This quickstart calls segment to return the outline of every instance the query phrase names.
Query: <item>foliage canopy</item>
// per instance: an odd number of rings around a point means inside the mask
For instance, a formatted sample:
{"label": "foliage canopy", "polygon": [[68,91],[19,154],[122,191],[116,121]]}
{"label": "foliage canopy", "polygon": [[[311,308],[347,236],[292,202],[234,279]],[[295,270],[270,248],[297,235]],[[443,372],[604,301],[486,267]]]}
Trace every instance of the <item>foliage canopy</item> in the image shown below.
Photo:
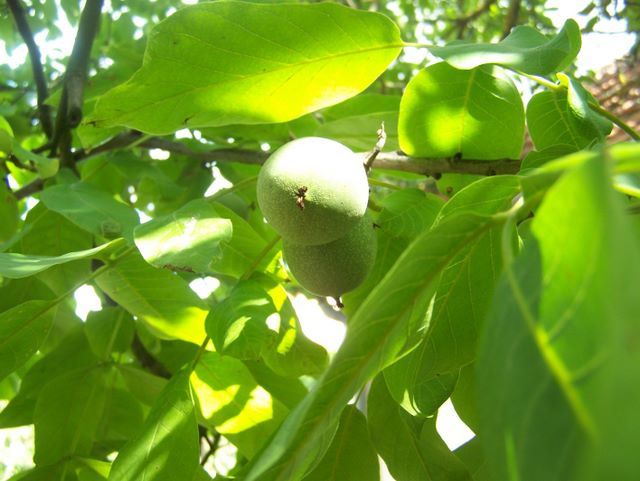
{"label": "foliage canopy", "polygon": [[[293,3],[222,0],[185,6],[176,1],[136,2],[8,1],[1,8],[0,31],[8,52],[25,43],[30,62],[0,66],[0,374],[0,428],[34,424],[34,467],[11,480],[115,481],[235,479],[249,481],[379,480],[381,458],[395,480],[635,480],[640,469],[636,451],[640,441],[640,222],[640,136],[621,119],[603,109],[574,72],[582,31],[572,19],[555,32],[542,1],[366,1]],[[362,284],[343,296],[347,335],[336,353],[305,337],[291,297],[303,291],[286,270],[280,237],[264,220],[256,199],[257,174],[270,152],[294,139],[311,136],[330,138],[359,153],[369,169],[369,208],[378,248],[374,266]],[[438,409],[448,398],[477,436],[452,452],[434,427]],[[67,60],[41,55],[42,39],[65,35],[63,19],[78,28],[73,49]],[[589,4],[585,16],[624,16],[631,32],[637,32],[638,12],[603,1]],[[73,294],[83,285],[93,286],[104,307],[82,320],[76,314]],[[235,448],[232,466],[207,463],[224,442]],[[626,131],[631,141],[612,145],[606,141],[613,127]],[[204,278],[218,287],[201,297],[190,287]],[[424,52],[427,60],[415,65],[406,54],[410,50]]]}

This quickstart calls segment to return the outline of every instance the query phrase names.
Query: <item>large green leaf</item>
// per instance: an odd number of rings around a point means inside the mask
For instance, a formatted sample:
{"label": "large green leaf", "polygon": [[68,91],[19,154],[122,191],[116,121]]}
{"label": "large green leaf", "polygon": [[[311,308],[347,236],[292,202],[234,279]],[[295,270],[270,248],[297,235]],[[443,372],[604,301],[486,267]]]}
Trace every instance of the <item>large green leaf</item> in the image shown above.
{"label": "large green leaf", "polygon": [[442,58],[455,67],[461,69],[471,69],[484,64],[495,64],[514,69],[533,75],[545,75],[563,70],[573,62],[581,48],[581,41],[580,28],[574,20],[569,19],[555,37],[550,39],[531,27],[527,26],[518,26],[514,28],[509,36],[499,43],[492,44],[455,42],[443,47],[430,47],[430,52]]}
{"label": "large green leaf", "polygon": [[76,369],[92,367],[100,360],[92,353],[82,328],[78,327],[64,338],[59,345],[32,365],[22,378],[19,392],[0,413],[0,428],[12,427],[34,423],[33,416],[37,400],[41,391],[48,383],[69,372]]}
{"label": "large green leaf", "polygon": [[156,335],[168,339],[179,339],[199,344],[205,339],[204,321],[208,312],[207,305],[189,287],[186,281],[168,271],[154,268],[145,262],[137,252],[123,257],[111,268],[96,278],[96,283],[112,299],[150,327]]}
{"label": "large green leaf", "polygon": [[565,88],[555,91],[540,92],[532,97],[527,106],[526,114],[528,129],[535,146],[539,150],[554,148],[569,149],[574,152],[604,140],[611,131],[612,123],[591,109],[588,102],[598,103],[591,94],[576,80],[570,77],[561,75],[561,83]]}
{"label": "large green leaf", "polygon": [[73,261],[95,257],[96,255],[113,246],[118,241],[113,241],[91,249],[75,252],[71,252],[58,256],[25,255],[17,253],[0,253],[0,276],[15,279],[27,277],[37,274],[51,267]]}
{"label": "large green leaf", "polygon": [[167,267],[174,270],[184,270],[202,273],[210,272],[210,264],[217,258],[222,258],[221,243],[232,239],[233,227],[231,220],[220,217],[214,206],[205,200],[200,199],[190,202],[170,215],[159,217],[137,227],[134,232],[136,244],[146,261],[157,267]]}
{"label": "large green leaf", "polygon": [[109,238],[124,237],[131,242],[133,235],[133,229],[139,222],[138,216],[132,208],[125,204],[116,200],[109,194],[83,182],[71,184],[56,185],[43,190],[40,195],[41,201],[51,210],[61,214],[80,227],[97,236]]}
{"label": "large green leaf", "polygon": [[276,429],[289,410],[254,380],[252,375],[242,362],[231,357],[208,351],[201,359],[191,377],[191,383],[198,402],[199,412],[205,424],[223,435],[239,448],[243,455],[250,458],[258,451]]}
{"label": "large green leaf", "polygon": [[150,412],[140,432],[123,447],[112,466],[109,481],[136,481],[140,480],[157,481],[194,480],[199,470],[199,445],[197,419],[190,388],[188,371],[181,371],[175,375],[165,388]]}
{"label": "large green leaf", "polygon": [[422,234],[411,244],[351,318],[345,341],[329,367],[308,396],[288,417],[270,444],[255,461],[247,476],[247,481],[279,480],[296,481],[302,478],[327,439],[328,430],[333,429],[343,408],[364,384],[368,380],[402,354],[417,313],[423,318],[441,272],[456,255],[470,242],[481,236],[498,221],[488,216],[462,215]]}
{"label": "large green leaf", "polygon": [[[20,232],[22,236],[19,245],[21,253],[27,255],[58,256],[89,249],[93,247],[91,234],[78,227],[61,215],[46,208],[42,202],[28,212],[24,227]],[[59,295],[74,287],[90,273],[90,262],[88,258],[51,267],[37,276],[53,291]]]}
{"label": "large green leaf", "polygon": [[52,464],[66,457],[74,455],[86,456],[90,454],[95,440],[98,427],[101,421],[107,397],[106,371],[102,368],[90,368],[73,371],[59,377],[47,384],[40,394],[34,413],[35,437],[35,450],[34,461],[38,464]]}
{"label": "large green leaf", "polygon": [[638,446],[640,389],[634,380],[640,376],[640,349],[634,340],[640,337],[640,300],[636,288],[640,282],[640,251],[637,238],[610,183],[610,173],[602,156],[592,155],[582,159],[581,164],[564,174],[549,191],[533,220],[523,251],[512,265],[505,266],[505,274],[496,291],[480,349],[477,368],[481,431],[493,477],[499,479],[540,480],[604,479],[633,480],[640,468],[632,446]]}
{"label": "large green leaf", "polygon": [[380,471],[377,454],[370,440],[365,416],[353,405],[348,405],[341,415],[338,429],[329,448],[320,462],[304,479],[304,481],[376,481],[380,479]]}
{"label": "large green leaf", "polygon": [[352,9],[335,4],[271,4],[220,1],[183,8],[153,29],[149,39],[142,68],[127,82],[106,93],[98,102],[90,122],[99,126],[122,125],[156,134],[170,133],[179,129],[230,124],[282,122],[339,102],[360,93],[380,75],[398,54],[403,44],[397,27],[384,15]]}
{"label": "large green leaf", "polygon": [[122,353],[126,352],[129,348],[133,340],[135,326],[131,315],[121,308],[114,306],[105,306],[99,311],[90,313],[87,318],[85,324],[85,333],[90,346],[95,355],[104,360],[109,361],[113,352]]}
{"label": "large green leaf", "polygon": [[[425,338],[417,348],[385,371],[385,378],[393,398],[412,414],[420,413],[426,416],[433,414],[435,408],[434,401],[445,401],[452,389],[459,369],[475,358],[478,333],[489,305],[495,284],[501,270],[502,260],[500,245],[500,227],[487,230],[481,237],[467,245],[443,271],[434,301],[431,321]],[[443,207],[436,222],[440,222],[461,212],[473,212],[478,214],[491,215],[507,210],[512,205],[512,200],[519,191],[519,181],[514,175],[484,178],[468,186],[453,197]]]}
{"label": "large green leaf", "polygon": [[502,158],[518,158],[524,142],[524,109],[520,95],[512,81],[499,68],[486,66],[468,70],[459,70],[443,62],[423,68],[409,83],[402,98],[398,130],[401,150],[412,156],[435,157],[450,157],[460,154],[463,158],[487,160]]}
{"label": "large green leaf", "polygon": [[368,424],[372,439],[376,448],[396,481],[472,481],[470,476],[463,465],[448,449],[435,430],[435,418],[423,421],[410,416],[395,402],[387,390],[384,379],[379,375],[372,384],[367,403]]}
{"label": "large green leaf", "polygon": [[54,303],[45,301],[33,300],[17,306],[0,314],[0,380],[25,363],[31,356],[35,354],[46,338],[52,325],[54,313],[53,311]]}

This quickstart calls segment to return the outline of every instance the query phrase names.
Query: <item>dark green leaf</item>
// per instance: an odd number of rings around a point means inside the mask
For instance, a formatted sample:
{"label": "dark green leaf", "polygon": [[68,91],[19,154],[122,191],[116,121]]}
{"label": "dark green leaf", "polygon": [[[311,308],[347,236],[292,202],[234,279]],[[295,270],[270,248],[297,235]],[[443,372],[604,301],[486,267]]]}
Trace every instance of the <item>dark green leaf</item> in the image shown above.
{"label": "dark green leaf", "polygon": [[54,315],[52,302],[33,300],[19,305],[0,314],[0,380],[25,363],[29,358],[35,354],[45,339],[51,327]]}
{"label": "dark green leaf", "polygon": [[382,209],[375,223],[386,233],[395,237],[402,237],[413,239],[430,227],[444,203],[441,198],[416,188],[407,188],[391,193],[380,202]]}
{"label": "dark green leaf", "polygon": [[124,237],[131,242],[133,238],[133,229],[139,222],[138,216],[132,208],[125,204],[118,201],[109,194],[83,182],[53,186],[44,190],[40,195],[41,201],[51,210],[61,214],[81,228],[98,236],[108,238]]}
{"label": "dark green leaf", "polygon": [[477,367],[481,431],[493,477],[498,479],[517,478],[521,480],[558,479],[633,479],[639,467],[630,447],[637,444],[640,421],[637,410],[640,399],[638,384],[628,382],[639,375],[639,349],[630,340],[639,337],[640,300],[635,287],[640,281],[640,249],[619,201],[610,186],[610,175],[603,157],[592,154],[562,176],[550,190],[535,216],[523,251],[506,270],[495,296],[480,349]]}
{"label": "dark green leaf", "polygon": [[101,126],[123,125],[150,133],[165,134],[186,127],[215,126],[229,124],[283,122],[354,96],[370,85],[398,54],[402,45],[397,27],[387,18],[379,14],[351,9],[335,4],[256,4],[228,1],[204,4],[183,8],[155,28],[150,38],[142,68],[130,80],[104,95],[98,102],[91,121]]}
{"label": "dark green leaf", "polygon": [[555,37],[550,39],[531,27],[527,26],[518,26],[514,28],[509,36],[499,43],[492,44],[455,42],[443,47],[433,47],[429,49],[433,54],[442,58],[455,67],[461,69],[471,69],[484,64],[495,64],[510,68],[534,75],[545,75],[563,70],[573,62],[581,48],[581,41],[580,28],[574,20],[569,19]]}
{"label": "dark green leaf", "polygon": [[86,319],[85,328],[86,336],[93,352],[100,358],[106,361],[110,360],[110,356],[112,352],[124,353],[128,350],[133,339],[134,333],[134,325],[132,317],[124,309],[117,307],[104,307],[99,311],[90,313]]}
{"label": "dark green leaf", "polygon": [[304,481],[376,481],[380,479],[380,470],[376,452],[370,440],[365,417],[354,405],[347,405],[341,415],[338,429],[329,448],[320,462],[304,479]]}
{"label": "dark green leaf", "polygon": [[19,219],[19,215],[16,198],[9,190],[5,184],[1,181],[0,186],[0,241],[6,241],[14,235],[18,227]]}
{"label": "dark green leaf", "polygon": [[197,421],[189,383],[189,371],[181,371],[172,378],[152,408],[140,432],[123,447],[113,464],[109,477],[110,481],[137,481],[142,479],[150,481],[173,481],[177,479],[190,480],[194,478],[199,470],[199,443]]}
{"label": "dark green leaf", "polygon": [[91,452],[107,398],[106,371],[100,368],[76,370],[61,376],[47,384],[40,394],[34,413],[35,437],[35,452],[34,459],[37,464],[52,464],[68,456],[77,455],[88,456]]}
{"label": "dark green leaf", "polygon": [[367,403],[368,425],[374,445],[396,481],[471,481],[471,477],[462,464],[448,449],[435,430],[435,418],[422,421],[414,418],[405,412],[393,399],[387,390],[384,379],[379,375],[372,384]]}
{"label": "dark green leaf", "polygon": [[412,156],[433,157],[451,157],[460,153],[463,158],[484,160],[504,158],[518,158],[524,142],[524,109],[520,95],[512,81],[500,69],[491,67],[479,67],[472,70],[458,70],[443,61],[425,68],[410,81],[402,98],[398,131],[401,150]]}

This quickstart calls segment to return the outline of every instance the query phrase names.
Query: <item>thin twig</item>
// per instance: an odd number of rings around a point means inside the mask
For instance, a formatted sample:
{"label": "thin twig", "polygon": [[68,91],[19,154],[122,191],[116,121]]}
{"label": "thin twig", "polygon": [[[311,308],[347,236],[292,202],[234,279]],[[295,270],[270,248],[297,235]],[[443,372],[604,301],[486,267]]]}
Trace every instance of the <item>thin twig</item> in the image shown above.
{"label": "thin twig", "polygon": [[48,92],[46,79],[39,49],[35,41],[24,10],[19,0],[6,0],[11,11],[20,34],[28,50],[37,92],[37,104],[39,117],[42,128],[48,138],[51,138],[53,128],[50,113],[50,106],[45,103],[48,96]]}
{"label": "thin twig", "polygon": [[384,147],[387,137],[384,125],[384,122],[382,122],[380,127],[377,131],[377,141],[372,152],[368,156],[364,162],[365,171],[368,173],[371,169],[375,160],[381,151]]}
{"label": "thin twig", "polygon": [[13,192],[14,197],[18,200],[28,197],[40,191],[44,188],[44,180],[39,178],[29,183],[17,190]]}
{"label": "thin twig", "polygon": [[516,26],[518,22],[521,4],[521,0],[510,0],[507,12],[504,23],[501,39],[505,38],[511,33],[512,28]]}

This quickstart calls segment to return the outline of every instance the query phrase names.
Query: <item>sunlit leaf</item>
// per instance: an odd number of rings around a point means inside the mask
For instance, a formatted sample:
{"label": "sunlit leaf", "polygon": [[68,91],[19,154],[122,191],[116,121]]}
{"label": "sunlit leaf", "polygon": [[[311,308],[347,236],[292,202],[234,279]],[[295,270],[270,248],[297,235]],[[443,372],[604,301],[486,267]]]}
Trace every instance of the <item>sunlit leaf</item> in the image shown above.
{"label": "sunlit leaf", "polygon": [[402,98],[398,131],[401,150],[412,156],[435,157],[450,157],[460,154],[462,158],[486,160],[504,158],[518,158],[524,142],[524,109],[520,95],[512,81],[500,69],[486,66],[467,70],[458,70],[443,62],[429,66],[421,71],[409,82]]}
{"label": "sunlit leaf", "polygon": [[430,47],[431,53],[442,58],[455,67],[461,69],[471,69],[484,64],[495,64],[518,70],[532,75],[545,75],[563,70],[573,62],[581,48],[580,26],[572,19],[568,19],[561,30],[552,38],[548,38],[532,27],[522,25],[514,28],[509,36],[500,42],[492,44],[455,42],[443,47]]}
{"label": "sunlit leaf", "polygon": [[150,481],[174,481],[178,479],[193,480],[199,470],[199,442],[196,415],[190,389],[188,371],[182,371],[175,375],[165,388],[150,412],[141,431],[124,446],[113,464],[109,478],[110,481],[137,481],[143,479]]}
{"label": "sunlit leaf", "polygon": [[387,18],[379,14],[352,9],[336,4],[264,4],[228,1],[201,4],[181,9],[156,27],[151,34],[142,68],[127,82],[110,91],[99,100],[90,122],[99,126],[122,125],[155,134],[166,134],[185,127],[218,126],[228,124],[282,122],[339,102],[359,93],[374,81],[397,55],[402,45],[397,27]]}
{"label": "sunlit leaf", "polygon": [[204,323],[208,310],[206,304],[192,291],[184,280],[169,271],[153,268],[136,253],[131,253],[121,259],[112,267],[96,278],[96,284],[120,305],[143,322],[159,336],[168,339],[179,339],[199,344],[205,339]]}

